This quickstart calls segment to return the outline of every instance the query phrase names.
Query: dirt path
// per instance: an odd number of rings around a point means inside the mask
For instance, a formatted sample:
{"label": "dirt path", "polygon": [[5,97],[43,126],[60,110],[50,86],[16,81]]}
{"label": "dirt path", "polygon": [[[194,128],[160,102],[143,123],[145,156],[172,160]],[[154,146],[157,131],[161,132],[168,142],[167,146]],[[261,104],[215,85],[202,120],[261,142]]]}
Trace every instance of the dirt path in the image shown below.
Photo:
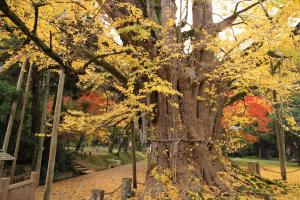
{"label": "dirt path", "polygon": [[[108,193],[116,189],[121,183],[121,179],[125,177],[131,177],[131,165],[124,165],[117,167],[100,171],[86,175],[80,176],[73,178],[57,182],[53,184],[52,189],[52,200],[85,200],[89,199],[91,189],[104,189]],[[142,161],[137,163],[137,171],[138,183],[144,183],[146,167],[146,161]],[[36,200],[42,200],[43,198],[44,187],[40,186],[37,190],[36,196]],[[115,192],[120,194],[120,191]]]}

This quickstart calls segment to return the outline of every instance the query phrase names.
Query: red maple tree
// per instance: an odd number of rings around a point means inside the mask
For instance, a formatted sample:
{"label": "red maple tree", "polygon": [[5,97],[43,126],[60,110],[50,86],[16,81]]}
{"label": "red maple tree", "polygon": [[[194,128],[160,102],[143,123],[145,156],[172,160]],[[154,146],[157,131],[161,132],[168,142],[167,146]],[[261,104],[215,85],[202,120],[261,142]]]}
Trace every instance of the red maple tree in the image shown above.
{"label": "red maple tree", "polygon": [[[266,101],[263,97],[249,96],[245,96],[243,99],[236,102],[231,105],[226,107],[224,110],[223,127],[229,126],[226,123],[226,117],[248,117],[252,119],[250,124],[247,124],[251,126],[258,132],[268,133],[270,127],[268,126],[269,124],[272,120],[269,116],[269,115],[272,111],[272,107],[269,102]],[[245,140],[251,143],[258,141],[258,137],[245,132],[243,136]]]}
{"label": "red maple tree", "polygon": [[[81,97],[74,101],[75,100],[72,100],[70,96],[64,96],[63,99],[63,105],[67,107],[72,103],[76,103],[75,104],[79,111],[80,110],[86,112],[90,114],[97,114],[101,113],[103,109],[107,109],[105,108],[113,103],[110,101],[106,101],[108,100],[104,98],[97,92],[93,92],[89,91],[89,92],[84,93]],[[50,98],[47,105],[47,111],[50,112],[51,112],[53,105],[53,98]]]}

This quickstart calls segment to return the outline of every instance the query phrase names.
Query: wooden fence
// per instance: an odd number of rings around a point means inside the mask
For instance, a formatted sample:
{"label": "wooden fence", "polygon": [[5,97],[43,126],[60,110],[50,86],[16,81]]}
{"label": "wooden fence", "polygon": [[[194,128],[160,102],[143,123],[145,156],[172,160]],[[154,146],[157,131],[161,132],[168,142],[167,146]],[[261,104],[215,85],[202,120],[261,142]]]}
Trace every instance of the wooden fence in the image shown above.
{"label": "wooden fence", "polygon": [[0,181],[0,200],[34,200],[35,192],[36,189],[37,173],[32,171],[30,179],[25,181],[19,182],[14,184],[10,184],[10,178],[1,178]]}

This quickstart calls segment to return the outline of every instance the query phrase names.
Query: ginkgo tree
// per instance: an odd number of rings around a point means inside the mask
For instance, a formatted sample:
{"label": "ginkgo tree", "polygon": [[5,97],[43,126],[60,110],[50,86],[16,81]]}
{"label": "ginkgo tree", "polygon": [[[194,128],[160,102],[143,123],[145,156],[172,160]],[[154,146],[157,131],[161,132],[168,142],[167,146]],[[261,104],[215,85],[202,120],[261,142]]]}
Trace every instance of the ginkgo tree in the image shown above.
{"label": "ginkgo tree", "polygon": [[[118,94],[118,103],[112,106],[111,111],[104,115],[90,116],[78,111],[70,111],[69,117],[65,119],[65,128],[80,128],[92,131],[100,130],[103,126],[120,125],[126,126],[134,121],[141,119],[148,122],[143,130],[148,129],[146,138],[150,144],[146,182],[146,189],[154,196],[158,192],[162,198],[175,196],[184,199],[199,197],[201,185],[208,185],[218,195],[224,192],[234,196],[234,188],[229,183],[230,177],[222,176],[223,172],[231,175],[228,164],[219,150],[217,142],[222,134],[221,120],[228,90],[235,90],[235,94],[242,92],[252,93],[257,92],[269,96],[268,91],[278,87],[278,99],[288,99],[292,92],[298,90],[299,71],[297,67],[299,44],[299,37],[291,34],[293,27],[289,26],[289,20],[299,17],[300,0],[292,0],[270,1],[266,0],[231,2],[231,7],[227,8],[227,13],[220,22],[213,21],[213,6],[224,2],[205,0],[183,1],[165,0],[150,0],[110,1],[92,0],[64,1],[52,0],[28,1],[0,0],[1,22],[8,28],[0,37],[4,39],[11,36],[23,38],[24,42],[17,52],[7,51],[11,56],[11,62],[25,54],[37,63],[43,68],[64,70],[67,76],[78,76],[81,87],[104,87]],[[270,57],[270,52],[280,52],[285,56],[280,63],[281,75],[270,73],[270,62],[276,58]],[[232,31],[234,40],[226,40],[222,35]],[[36,33],[30,30],[38,27]]]}

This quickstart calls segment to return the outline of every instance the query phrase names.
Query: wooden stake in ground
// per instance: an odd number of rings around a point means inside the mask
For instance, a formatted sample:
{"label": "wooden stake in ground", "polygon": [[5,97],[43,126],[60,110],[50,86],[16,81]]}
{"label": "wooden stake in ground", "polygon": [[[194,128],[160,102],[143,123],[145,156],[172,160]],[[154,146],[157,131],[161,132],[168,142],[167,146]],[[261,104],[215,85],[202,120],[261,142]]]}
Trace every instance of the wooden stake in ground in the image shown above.
{"label": "wooden stake in ground", "polygon": [[28,75],[26,83],[25,93],[23,97],[23,103],[20,118],[20,122],[17,134],[16,144],[14,154],[15,160],[13,160],[11,171],[10,177],[11,175],[11,181],[13,181],[16,165],[17,160],[18,156],[18,154],[21,138],[23,126],[25,113],[26,109],[27,101],[29,93],[30,84],[32,71],[33,63],[31,63],[29,68]]}
{"label": "wooden stake in ground", "polygon": [[[7,150],[7,149],[11,133],[12,129],[12,127],[15,115],[18,102],[18,100],[17,100],[13,102],[11,110],[7,127],[3,144],[2,149],[5,153]],[[16,90],[17,92],[21,90],[22,83],[25,70],[26,66],[28,62],[27,58],[23,63],[21,68],[17,84]],[[0,176],[1,176],[4,163],[4,161],[0,161]]]}
{"label": "wooden stake in ground", "polygon": [[133,184],[133,188],[137,188],[137,180],[136,163],[136,152],[135,135],[135,131],[134,122],[132,122],[131,133],[131,142],[132,158],[132,168]]}
{"label": "wooden stake in ground", "polygon": [[287,180],[286,163],[285,146],[284,129],[280,123],[280,122],[282,118],[282,114],[279,107],[279,110],[277,110],[278,113],[275,120],[275,128],[277,137],[277,141],[279,157],[281,173],[281,176],[282,180],[286,181]]}
{"label": "wooden stake in ground", "polygon": [[[284,181],[287,179],[286,166],[285,144],[284,132],[283,123],[283,112],[282,103],[278,97],[277,99],[277,91],[275,90],[274,89],[272,94],[273,102],[275,102],[274,111],[275,109],[275,128],[277,139],[278,150],[280,165],[282,181],[283,179]],[[271,59],[270,62],[270,70],[272,75],[274,76],[276,72],[276,68],[279,67],[278,64],[275,67],[272,61]],[[280,77],[280,72],[279,75]]]}
{"label": "wooden stake in ground", "polygon": [[[40,129],[40,133],[45,133],[46,122],[45,124],[47,113],[47,107],[49,92],[50,74],[50,73],[48,70],[46,73],[45,71],[45,75],[43,78],[43,97],[41,123]],[[39,185],[40,173],[41,169],[42,157],[44,146],[43,148],[44,138],[45,137],[41,136],[39,138],[38,147],[38,151],[36,167],[37,177],[37,186]]]}
{"label": "wooden stake in ground", "polygon": [[44,200],[50,200],[52,182],[53,182],[54,171],[56,154],[57,146],[58,134],[58,130],[60,118],[61,109],[63,93],[65,77],[63,70],[61,70],[60,75],[57,93],[55,108],[54,118],[52,130],[51,141],[49,157],[47,173],[46,180],[44,198]]}

